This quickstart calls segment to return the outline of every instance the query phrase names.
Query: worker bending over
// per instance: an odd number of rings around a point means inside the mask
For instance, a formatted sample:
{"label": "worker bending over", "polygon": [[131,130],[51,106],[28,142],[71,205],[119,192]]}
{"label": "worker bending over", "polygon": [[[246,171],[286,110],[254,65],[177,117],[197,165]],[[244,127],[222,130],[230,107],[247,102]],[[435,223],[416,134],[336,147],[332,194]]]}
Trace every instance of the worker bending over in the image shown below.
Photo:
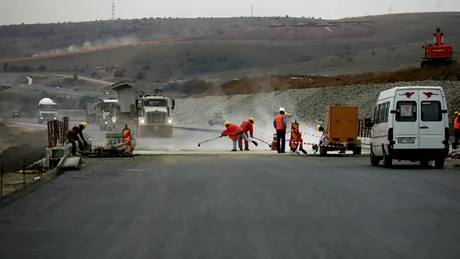
{"label": "worker bending over", "polygon": [[287,122],[285,114],[285,110],[282,106],[279,110],[279,114],[274,118],[273,125],[276,130],[277,148],[277,152],[280,153],[285,153],[285,139],[287,124]]}
{"label": "worker bending over", "polygon": [[[250,141],[249,140],[244,131],[241,127],[235,124],[230,124],[230,122],[226,121],[225,120],[224,125],[227,128],[221,133],[221,137],[226,136],[233,140],[233,149],[230,151],[237,151],[236,146],[237,148],[237,142],[240,137],[246,141]],[[252,140],[251,142],[256,146],[259,144],[256,141]]]}
{"label": "worker bending over", "polygon": [[454,149],[458,148],[460,136],[460,116],[459,112],[456,112],[454,113],[455,117],[453,122],[454,134],[455,139],[453,147]]}
{"label": "worker bending over", "polygon": [[[253,117],[252,117],[248,119],[250,120],[245,121],[244,120],[240,126],[243,130],[243,131],[247,138],[249,132],[251,138],[253,138],[253,124],[255,121]],[[242,146],[243,139],[242,138],[238,138],[238,145],[241,152],[243,150]],[[249,151],[249,143],[246,139],[244,142],[245,146],[245,148],[244,150]]]}
{"label": "worker bending over", "polygon": [[76,155],[76,143],[74,142],[78,141],[80,151],[82,151],[87,147],[87,143],[85,139],[84,138],[82,131],[87,127],[87,122],[83,122],[79,125],[77,125],[68,130],[67,137],[70,142],[71,142],[72,146],[72,155]]}

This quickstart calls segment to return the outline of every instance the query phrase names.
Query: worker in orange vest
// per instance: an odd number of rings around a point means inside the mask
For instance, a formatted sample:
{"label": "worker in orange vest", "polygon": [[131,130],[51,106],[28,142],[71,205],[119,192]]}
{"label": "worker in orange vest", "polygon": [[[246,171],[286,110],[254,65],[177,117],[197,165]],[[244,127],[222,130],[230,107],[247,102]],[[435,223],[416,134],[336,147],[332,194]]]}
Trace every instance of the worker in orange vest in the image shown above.
{"label": "worker in orange vest", "polygon": [[454,133],[455,139],[453,147],[455,150],[459,144],[460,134],[460,117],[459,112],[456,112],[454,113],[455,117],[453,123]]}
{"label": "worker in orange vest", "polygon": [[[255,121],[253,117],[252,117],[248,119],[250,120],[245,121],[244,120],[240,126],[243,130],[245,135],[248,136],[248,132],[251,138],[253,138],[253,124]],[[241,138],[238,139],[238,145],[241,152],[243,149],[242,145],[243,139]],[[243,150],[249,151],[249,141],[246,140],[244,141],[245,145],[245,149]]]}
{"label": "worker in orange vest", "polygon": [[285,114],[285,110],[282,106],[279,110],[279,114],[274,118],[273,125],[276,130],[277,140],[277,152],[280,153],[285,153],[285,139],[287,124],[287,122]]}
{"label": "worker in orange vest", "polygon": [[[227,128],[221,133],[221,137],[226,136],[228,136],[232,141],[233,139],[233,149],[230,151],[237,151],[236,147],[237,145],[238,139],[241,138],[245,140],[245,141],[249,141],[249,140],[244,131],[241,127],[235,124],[230,124],[230,122],[225,120],[224,125]],[[251,142],[256,146],[259,144],[256,141],[252,140]]]}

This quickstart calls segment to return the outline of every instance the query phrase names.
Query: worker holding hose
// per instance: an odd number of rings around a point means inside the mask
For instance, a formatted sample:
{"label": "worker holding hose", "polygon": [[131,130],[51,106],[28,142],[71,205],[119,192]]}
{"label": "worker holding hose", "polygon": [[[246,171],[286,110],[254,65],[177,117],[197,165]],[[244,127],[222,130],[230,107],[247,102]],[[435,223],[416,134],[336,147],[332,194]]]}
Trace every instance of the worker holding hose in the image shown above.
{"label": "worker holding hose", "polygon": [[[233,149],[230,151],[237,151],[237,148],[236,150],[238,139],[241,138],[245,140],[245,141],[249,141],[249,139],[244,132],[244,130],[239,126],[235,124],[231,124],[229,121],[225,121],[223,125],[227,128],[221,133],[221,137],[226,136],[228,136],[232,141],[233,139]],[[256,146],[258,145],[258,144],[255,140],[250,141]]]}
{"label": "worker holding hose", "polygon": [[[248,135],[248,131],[249,133],[251,138],[253,138],[253,124],[255,121],[253,117],[252,117],[248,119],[250,120],[245,121],[244,120],[240,126],[243,130],[247,138]],[[242,140],[243,140],[242,138],[238,138],[238,145],[241,152],[243,149]],[[245,151],[249,151],[249,143],[246,139],[244,142],[245,146]]]}
{"label": "worker holding hose", "polygon": [[[83,122],[79,125],[77,125],[68,130],[67,137],[70,142],[71,142],[72,146],[72,155],[76,155],[76,141],[78,141],[80,151],[81,150],[82,151],[86,148],[87,144],[86,140],[85,140],[82,132],[87,126],[87,122]],[[84,142],[84,147],[83,145]]]}

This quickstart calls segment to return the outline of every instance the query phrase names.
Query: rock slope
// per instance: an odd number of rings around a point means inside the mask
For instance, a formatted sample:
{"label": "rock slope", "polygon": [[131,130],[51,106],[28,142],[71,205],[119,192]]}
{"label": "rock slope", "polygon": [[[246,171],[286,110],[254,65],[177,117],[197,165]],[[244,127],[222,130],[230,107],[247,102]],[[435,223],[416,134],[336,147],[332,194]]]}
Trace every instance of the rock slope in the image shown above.
{"label": "rock slope", "polygon": [[175,113],[176,121],[182,124],[198,124],[207,123],[215,108],[222,108],[229,119],[239,120],[244,117],[253,116],[260,122],[271,122],[274,113],[278,110],[280,106],[285,108],[288,113],[294,114],[299,121],[305,123],[312,123],[323,116],[324,112],[326,106],[334,104],[345,105],[358,105],[360,118],[370,117],[372,116],[375,103],[380,92],[387,89],[398,86],[442,86],[446,94],[450,117],[455,110],[460,110],[460,81],[429,81],[407,82],[403,82],[388,84],[358,85],[343,86],[320,88],[296,89],[267,93],[237,95],[231,96],[210,96],[202,98],[189,98],[177,100],[177,105]]}

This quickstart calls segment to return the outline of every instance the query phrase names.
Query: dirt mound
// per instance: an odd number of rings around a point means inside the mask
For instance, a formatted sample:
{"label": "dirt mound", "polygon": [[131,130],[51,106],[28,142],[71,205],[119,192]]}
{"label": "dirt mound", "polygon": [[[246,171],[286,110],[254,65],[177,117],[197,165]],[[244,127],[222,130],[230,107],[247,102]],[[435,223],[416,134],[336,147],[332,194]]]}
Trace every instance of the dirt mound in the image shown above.
{"label": "dirt mound", "polygon": [[429,69],[411,68],[407,68],[393,71],[365,73],[353,75],[323,76],[270,76],[245,78],[228,82],[201,93],[193,96],[194,97],[216,96],[244,94],[259,93],[264,93],[292,89],[315,88],[334,86],[356,85],[377,84],[404,82],[431,80],[443,80],[460,81],[460,64],[447,67],[442,67]]}
{"label": "dirt mound", "polygon": [[45,148],[41,146],[31,146],[28,144],[23,144],[18,146],[14,146],[7,149],[0,154],[0,160],[3,165],[3,173],[12,172],[17,171],[22,169],[25,160],[26,166],[32,163],[45,157],[46,153]]}

